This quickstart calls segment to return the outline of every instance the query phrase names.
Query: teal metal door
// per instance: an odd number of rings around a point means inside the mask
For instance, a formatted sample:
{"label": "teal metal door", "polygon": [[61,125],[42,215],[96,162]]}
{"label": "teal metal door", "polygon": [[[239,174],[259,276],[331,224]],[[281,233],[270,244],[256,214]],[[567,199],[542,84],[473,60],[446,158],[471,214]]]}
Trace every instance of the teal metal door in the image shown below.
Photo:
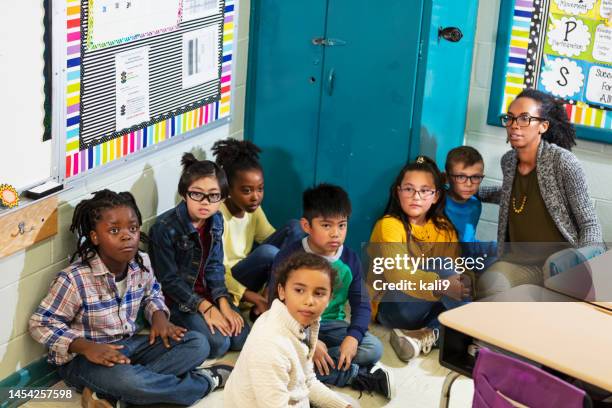
{"label": "teal metal door", "polygon": [[419,54],[423,2],[419,1],[395,0],[376,2],[369,0],[329,0],[327,20],[327,39],[338,44],[326,47],[316,168],[316,182],[333,182],[347,189],[354,207],[347,241],[354,249],[367,240],[376,219],[382,215],[388,194],[388,189],[395,175],[408,158]]}
{"label": "teal metal door", "polygon": [[[347,243],[355,249],[368,240],[373,223],[382,214],[392,179],[407,159],[431,147],[432,138],[422,138],[429,126],[438,129],[444,122],[447,132],[435,132],[433,156],[437,156],[440,146],[451,148],[463,142],[464,122],[450,123],[443,119],[446,113],[457,110],[451,98],[467,100],[475,20],[467,27],[461,27],[468,40],[459,44],[468,63],[445,74],[454,84],[441,95],[429,96],[435,107],[424,109],[422,99],[433,85],[427,82],[432,77],[424,48],[433,50],[432,36],[437,36],[438,28],[431,23],[444,24],[445,16],[433,15],[439,10],[461,14],[470,13],[477,8],[464,3],[477,4],[477,0],[461,2],[463,9],[441,7],[438,3],[452,3],[454,0],[389,0],[378,2],[367,0],[252,0],[245,136],[263,148],[262,161],[266,174],[266,195],[264,207],[272,222],[277,225],[301,215],[301,191],[319,181],[339,184],[348,191],[354,206]],[[449,65],[439,57],[437,64]],[[466,93],[454,92],[457,87]]]}
{"label": "teal metal door", "polygon": [[323,47],[312,45],[312,38],[324,38],[327,10],[327,0],[251,0],[250,38],[256,38],[249,43],[249,62],[245,118],[245,137],[263,148],[262,163],[265,173],[265,196],[263,206],[271,222],[277,226],[291,218],[300,218],[302,191],[315,183],[316,143],[319,130],[319,110],[324,52]]}
{"label": "teal metal door", "polygon": [[[411,155],[424,154],[436,160],[439,166],[443,168],[448,151],[457,146],[463,144],[469,93],[470,81],[478,8],[478,0],[434,0],[425,3],[424,21],[428,21],[429,26],[422,36],[422,52],[425,57],[422,62],[416,92],[421,98],[420,103],[415,104],[413,131],[411,142]],[[449,41],[440,36],[442,28],[458,28],[462,36],[459,41]]]}
{"label": "teal metal door", "polygon": [[325,37],[327,0],[252,0],[251,11],[248,75],[248,84],[245,115],[245,138],[251,140],[263,149],[262,160],[265,176],[265,194],[263,206],[273,225],[279,226],[291,218],[299,218],[301,214],[301,195],[303,190],[315,182],[315,160],[317,145],[320,95],[324,53],[323,47],[313,45],[311,39]]}

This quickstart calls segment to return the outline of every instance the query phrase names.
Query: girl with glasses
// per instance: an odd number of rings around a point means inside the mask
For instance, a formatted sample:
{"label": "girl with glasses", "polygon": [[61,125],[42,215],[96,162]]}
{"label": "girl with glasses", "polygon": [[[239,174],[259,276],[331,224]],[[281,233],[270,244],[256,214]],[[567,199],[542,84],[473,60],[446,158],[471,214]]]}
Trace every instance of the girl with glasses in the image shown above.
{"label": "girl with glasses", "polygon": [[565,243],[566,247],[585,247],[592,244],[602,243],[602,233],[593,204],[589,197],[586,177],[579,160],[570,151],[575,144],[575,130],[563,105],[547,94],[533,89],[525,89],[510,105],[506,114],[502,115],[501,122],[506,128],[507,140],[513,148],[501,158],[503,181],[501,188],[482,187],[478,195],[484,201],[500,204],[498,231],[498,255],[504,254],[504,243],[520,243],[521,251],[528,256],[512,257],[513,262],[501,261],[494,264],[480,277],[478,284],[478,295],[489,296],[522,284],[542,284],[551,264],[555,264],[558,255],[545,259],[562,246],[558,244],[552,246],[533,243]]}
{"label": "girl with glasses", "polygon": [[[408,164],[401,170],[390,189],[389,198],[384,215],[375,225],[370,238],[370,256],[391,259],[410,257],[414,259],[456,259],[460,254],[457,234],[454,227],[444,214],[445,193],[442,174],[433,160],[424,156],[419,156],[416,161]],[[427,354],[436,343],[439,332],[439,324],[437,317],[441,312],[461,305],[471,294],[471,280],[452,267],[440,266],[441,262],[433,262],[416,268],[396,266],[384,270],[380,275],[388,283],[412,282],[411,286],[406,285],[400,290],[390,288],[381,290],[380,283],[375,285],[371,281],[369,286],[378,292],[374,294],[373,314],[381,325],[394,329],[391,333],[391,345],[400,359],[406,362],[422,353]],[[370,271],[369,278],[374,276]]]}
{"label": "girl with glasses", "polygon": [[219,209],[228,194],[228,184],[224,171],[212,161],[199,161],[190,153],[185,153],[182,158],[183,171],[178,184],[178,191],[182,199],[176,207],[160,215],[150,231],[150,254],[155,273],[162,286],[171,314],[171,320],[177,325],[202,333],[208,341],[208,357],[215,358],[222,356],[229,350],[241,350],[250,329],[232,303],[225,282],[222,237],[224,228],[223,219]]}

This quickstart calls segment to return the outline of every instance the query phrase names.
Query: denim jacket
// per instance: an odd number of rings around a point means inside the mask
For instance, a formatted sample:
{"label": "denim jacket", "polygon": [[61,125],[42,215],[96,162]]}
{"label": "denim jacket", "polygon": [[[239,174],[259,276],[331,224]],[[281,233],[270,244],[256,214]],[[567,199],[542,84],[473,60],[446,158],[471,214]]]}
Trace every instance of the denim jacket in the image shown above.
{"label": "denim jacket", "polygon": [[199,305],[203,299],[193,291],[202,261],[204,264],[204,286],[208,288],[214,301],[217,302],[219,298],[229,296],[225,283],[225,271],[223,263],[223,247],[222,243],[223,227],[223,217],[218,211],[209,220],[210,224],[211,246],[207,259],[202,259],[202,246],[198,231],[192,224],[187,211],[186,203],[182,201],[179,205],[159,216],[149,233],[150,237],[149,254],[156,277],[161,284],[165,295],[178,304],[179,310],[186,312],[196,313]]}

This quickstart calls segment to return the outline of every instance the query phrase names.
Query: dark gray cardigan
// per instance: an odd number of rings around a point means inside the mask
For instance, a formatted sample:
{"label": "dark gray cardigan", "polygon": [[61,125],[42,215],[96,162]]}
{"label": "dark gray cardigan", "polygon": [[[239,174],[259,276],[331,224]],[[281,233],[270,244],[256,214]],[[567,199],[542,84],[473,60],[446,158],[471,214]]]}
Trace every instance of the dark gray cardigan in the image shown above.
{"label": "dark gray cardigan", "polygon": [[[580,247],[603,242],[602,231],[592,202],[589,196],[584,170],[576,156],[568,150],[542,140],[538,148],[536,163],[537,179],[545,206],[563,237],[574,247]],[[517,167],[517,155],[515,150],[510,150],[504,154],[501,160],[501,166],[503,174],[503,183],[501,187],[480,187],[479,198],[485,202],[496,203],[500,205],[498,228],[498,249],[501,254],[507,236],[509,212],[513,182]]]}

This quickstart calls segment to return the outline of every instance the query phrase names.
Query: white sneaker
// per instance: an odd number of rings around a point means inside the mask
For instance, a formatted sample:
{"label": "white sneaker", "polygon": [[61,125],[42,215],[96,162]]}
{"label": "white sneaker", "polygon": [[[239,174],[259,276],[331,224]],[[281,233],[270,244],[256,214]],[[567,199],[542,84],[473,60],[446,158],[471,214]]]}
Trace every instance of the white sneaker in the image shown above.
{"label": "white sneaker", "polygon": [[422,353],[426,355],[429,354],[439,337],[439,329],[423,328],[418,330],[409,330],[393,329],[391,333],[390,342],[399,359],[406,362],[413,358],[417,357]]}

